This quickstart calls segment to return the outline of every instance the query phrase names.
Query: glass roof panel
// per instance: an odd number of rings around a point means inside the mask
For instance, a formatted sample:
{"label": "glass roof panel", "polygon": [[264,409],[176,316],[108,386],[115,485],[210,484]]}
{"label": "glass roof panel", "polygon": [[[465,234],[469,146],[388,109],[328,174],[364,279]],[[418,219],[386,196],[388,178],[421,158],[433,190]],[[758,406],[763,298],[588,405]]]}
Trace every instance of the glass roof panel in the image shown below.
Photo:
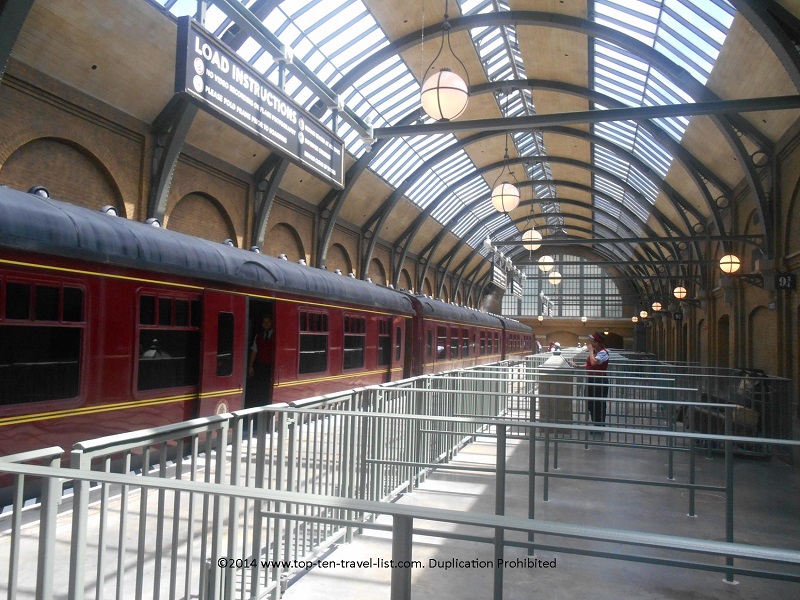
{"label": "glass roof panel", "polygon": [[[440,152],[458,142],[454,136],[440,135],[393,140],[382,145],[369,167],[393,186],[401,186],[412,173],[421,174],[405,195],[422,208],[441,197],[432,213],[445,226],[468,205],[469,210],[452,229],[464,232],[461,224],[485,217],[494,216],[477,235],[480,243],[488,232],[496,238],[504,228],[516,229],[507,215],[492,212],[486,181],[481,176],[467,177],[476,167],[462,149],[441,160],[431,160]],[[636,39],[668,57],[702,83],[706,82],[736,12],[726,0],[594,0],[591,4],[595,21]],[[330,87],[389,42],[361,0],[287,0],[264,3],[275,8],[261,21]],[[663,73],[608,40],[597,39],[592,42],[593,59],[592,88],[627,106],[649,106],[694,101]],[[409,66],[400,56],[392,56],[375,65],[340,94],[350,111],[379,127],[410,121],[419,107],[419,85]],[[636,193],[595,174],[595,185],[618,201],[626,203],[642,221],[631,230],[640,230],[659,191],[643,173],[605,148],[596,145],[593,151],[594,163],[624,180]],[[514,25],[474,28],[470,33],[488,81],[527,78]],[[549,226],[564,227],[557,195],[541,132],[525,132],[512,135],[518,155],[538,157],[524,167]],[[634,154],[656,173],[665,175],[673,157],[651,134],[633,122],[595,124],[592,132]],[[276,85],[280,66],[250,37],[235,50]],[[319,118],[332,129],[334,123],[350,154],[358,158],[365,150],[366,140],[347,123],[327,109]],[[514,115],[536,115],[530,88],[496,95],[499,111]],[[308,110],[319,102],[315,92],[288,72],[284,91]],[[509,10],[509,0],[457,0],[462,15]],[[206,12],[206,27],[221,37],[232,24],[213,3]],[[196,14],[198,0],[154,0],[175,15]],[[680,140],[689,121],[684,117],[654,120],[675,140]],[[621,214],[619,224],[634,218]],[[243,0],[245,7],[263,3]],[[600,209],[603,201],[599,196],[593,200]]]}
{"label": "glass roof panel", "polygon": [[[595,0],[595,21],[631,36],[653,48],[690,73],[699,82],[705,85],[736,11],[724,0],[665,0],[661,3],[642,0]],[[648,65],[610,42],[598,39],[594,41],[594,88],[629,106],[655,106],[695,101],[653,66]],[[593,126],[594,133],[619,145],[631,152],[661,176],[665,177],[673,159],[669,151],[656,141],[650,133],[635,123],[598,123]],[[659,191],[647,177],[605,149],[596,149],[595,162],[624,179],[652,205]],[[655,123],[677,141],[681,139],[688,124],[686,117],[655,119]],[[625,192],[626,203],[642,220],[641,224],[629,223],[629,217],[623,215],[619,221],[631,225],[639,236],[650,212]],[[594,175],[596,185],[602,179]],[[595,196],[594,203],[601,201]]]}

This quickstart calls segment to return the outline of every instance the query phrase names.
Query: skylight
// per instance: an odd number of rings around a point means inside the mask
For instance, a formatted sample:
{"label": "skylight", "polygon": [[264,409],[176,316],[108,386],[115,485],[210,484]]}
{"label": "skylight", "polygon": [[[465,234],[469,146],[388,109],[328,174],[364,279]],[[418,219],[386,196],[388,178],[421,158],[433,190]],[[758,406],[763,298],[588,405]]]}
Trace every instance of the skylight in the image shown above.
{"label": "skylight", "polygon": [[[656,3],[645,0],[595,0],[595,22],[633,37],[661,53],[687,71],[702,84],[706,84],[736,11],[724,0],[666,0]],[[593,89],[627,106],[654,106],[696,101],[656,68],[622,48],[606,40],[594,39]],[[596,123],[593,128],[594,133],[613,142],[636,156],[661,177],[666,176],[673,159],[672,155],[643,128],[635,122]],[[651,180],[624,160],[603,149],[595,149],[595,163],[620,177],[640,193],[650,205],[654,205],[659,192]],[[638,214],[641,222],[620,216],[620,223],[632,228],[636,236],[641,235],[650,211],[619,186],[611,186],[598,175],[594,175],[595,185]],[[687,117],[654,120],[656,124],[677,141],[681,139],[688,124]],[[611,209],[607,201],[595,195],[595,207]],[[616,225],[600,217],[599,211],[594,219],[616,229]],[[596,109],[610,108],[597,103]]]}

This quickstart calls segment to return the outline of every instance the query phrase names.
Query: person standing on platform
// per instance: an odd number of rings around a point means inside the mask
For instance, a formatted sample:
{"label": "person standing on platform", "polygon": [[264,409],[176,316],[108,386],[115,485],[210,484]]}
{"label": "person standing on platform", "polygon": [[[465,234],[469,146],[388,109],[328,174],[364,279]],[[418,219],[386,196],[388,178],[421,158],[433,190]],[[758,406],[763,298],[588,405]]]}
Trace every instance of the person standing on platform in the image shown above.
{"label": "person standing on platform", "polygon": [[589,336],[589,352],[586,365],[587,379],[586,396],[594,398],[603,398],[603,400],[588,400],[588,411],[594,425],[601,425],[605,422],[608,387],[600,384],[604,383],[609,360],[609,354],[605,347],[605,336],[598,331]]}
{"label": "person standing on platform", "polygon": [[274,347],[273,322],[269,315],[262,316],[261,329],[255,336],[250,348],[249,368],[248,373],[249,378],[245,403],[245,408],[270,404]]}

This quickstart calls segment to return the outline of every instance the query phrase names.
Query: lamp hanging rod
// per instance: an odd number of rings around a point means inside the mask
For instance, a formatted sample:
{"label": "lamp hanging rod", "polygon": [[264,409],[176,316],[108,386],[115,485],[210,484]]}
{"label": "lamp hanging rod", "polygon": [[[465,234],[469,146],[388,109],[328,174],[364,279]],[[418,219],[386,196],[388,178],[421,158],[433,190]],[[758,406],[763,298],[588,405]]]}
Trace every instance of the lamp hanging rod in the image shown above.
{"label": "lamp hanging rod", "polygon": [[[567,275],[561,274],[561,280],[601,280],[608,279],[619,280],[642,279],[648,280],[651,279],[668,279],[684,281],[685,280],[699,279],[699,275],[671,275],[667,273],[660,273],[642,274],[637,273],[628,275],[610,275],[606,274],[598,275]],[[540,274],[526,274],[526,280],[539,280],[548,281],[549,272],[544,272]]]}
{"label": "lamp hanging rod", "polygon": [[580,111],[562,113],[464,121],[437,122],[426,124],[374,128],[374,139],[471,131],[515,131],[560,125],[615,121],[644,120],[673,117],[796,109],[800,108],[800,95],[702,102],[667,105]]}
{"label": "lamp hanging rod", "polygon": [[[700,259],[692,259],[677,261],[661,260],[622,260],[614,261],[594,260],[588,259],[584,261],[558,261],[557,266],[570,265],[578,266],[581,265],[604,266],[672,266],[695,265],[718,265],[718,261],[712,259],[708,260]],[[529,259],[523,258],[518,254],[510,257],[516,266],[539,266],[538,258]]]}
{"label": "lamp hanging rod", "polygon": [[[613,238],[545,238],[534,243],[548,246],[584,244],[656,243],[669,244],[681,242],[698,242],[735,241],[753,244],[757,246],[761,245],[764,237],[760,235],[697,235],[695,236],[647,237]],[[524,244],[523,240],[492,240],[492,246],[516,246]]]}

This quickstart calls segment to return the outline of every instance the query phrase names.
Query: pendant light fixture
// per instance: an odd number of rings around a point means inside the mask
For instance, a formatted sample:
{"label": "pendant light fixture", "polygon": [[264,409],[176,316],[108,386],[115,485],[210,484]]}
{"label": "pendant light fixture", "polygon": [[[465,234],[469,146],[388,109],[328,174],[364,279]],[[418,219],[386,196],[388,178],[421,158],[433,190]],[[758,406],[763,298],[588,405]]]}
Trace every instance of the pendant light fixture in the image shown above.
{"label": "pendant light fixture", "polygon": [[525,224],[522,236],[523,247],[531,253],[541,247],[540,241],[541,241],[543,237],[541,233],[536,230],[535,213],[534,211],[535,207],[533,201],[531,204],[529,216]]}
{"label": "pendant light fixture", "polygon": [[725,274],[729,275],[735,273],[740,269],[741,263],[739,257],[733,254],[729,254],[724,256],[720,259],[719,264],[721,271]]}
{"label": "pendant light fixture", "polygon": [[[513,172],[508,166],[509,155],[508,151],[509,141],[509,134],[506,130],[505,137],[505,150],[502,168],[492,187],[492,193],[491,198],[492,204],[497,211],[504,213],[509,213],[519,206],[520,198],[520,194],[517,184],[517,179]],[[506,94],[506,108],[503,112],[505,117],[508,117],[507,110],[508,94]],[[506,176],[514,182],[506,181]]]}
{"label": "pendant light fixture", "polygon": [[[450,35],[451,26],[449,22],[448,5],[448,0],[445,0],[445,9],[444,18],[441,28],[441,41],[439,50],[423,75],[423,82],[421,90],[421,105],[426,114],[431,118],[437,121],[449,121],[455,119],[463,113],[467,106],[469,98],[469,75],[464,64],[451,48]],[[444,48],[445,38],[451,55],[460,66],[466,76],[466,80],[448,67],[443,67],[429,75],[434,64],[440,57]]]}
{"label": "pendant light fixture", "polygon": [[535,242],[542,241],[542,234],[533,228],[531,228],[523,232],[522,236],[523,246],[528,250],[532,252],[538,249],[542,245]]}
{"label": "pendant light fixture", "polygon": [[538,260],[538,267],[540,271],[544,272],[548,272],[554,268],[554,260],[552,256],[547,255],[541,256]]}

